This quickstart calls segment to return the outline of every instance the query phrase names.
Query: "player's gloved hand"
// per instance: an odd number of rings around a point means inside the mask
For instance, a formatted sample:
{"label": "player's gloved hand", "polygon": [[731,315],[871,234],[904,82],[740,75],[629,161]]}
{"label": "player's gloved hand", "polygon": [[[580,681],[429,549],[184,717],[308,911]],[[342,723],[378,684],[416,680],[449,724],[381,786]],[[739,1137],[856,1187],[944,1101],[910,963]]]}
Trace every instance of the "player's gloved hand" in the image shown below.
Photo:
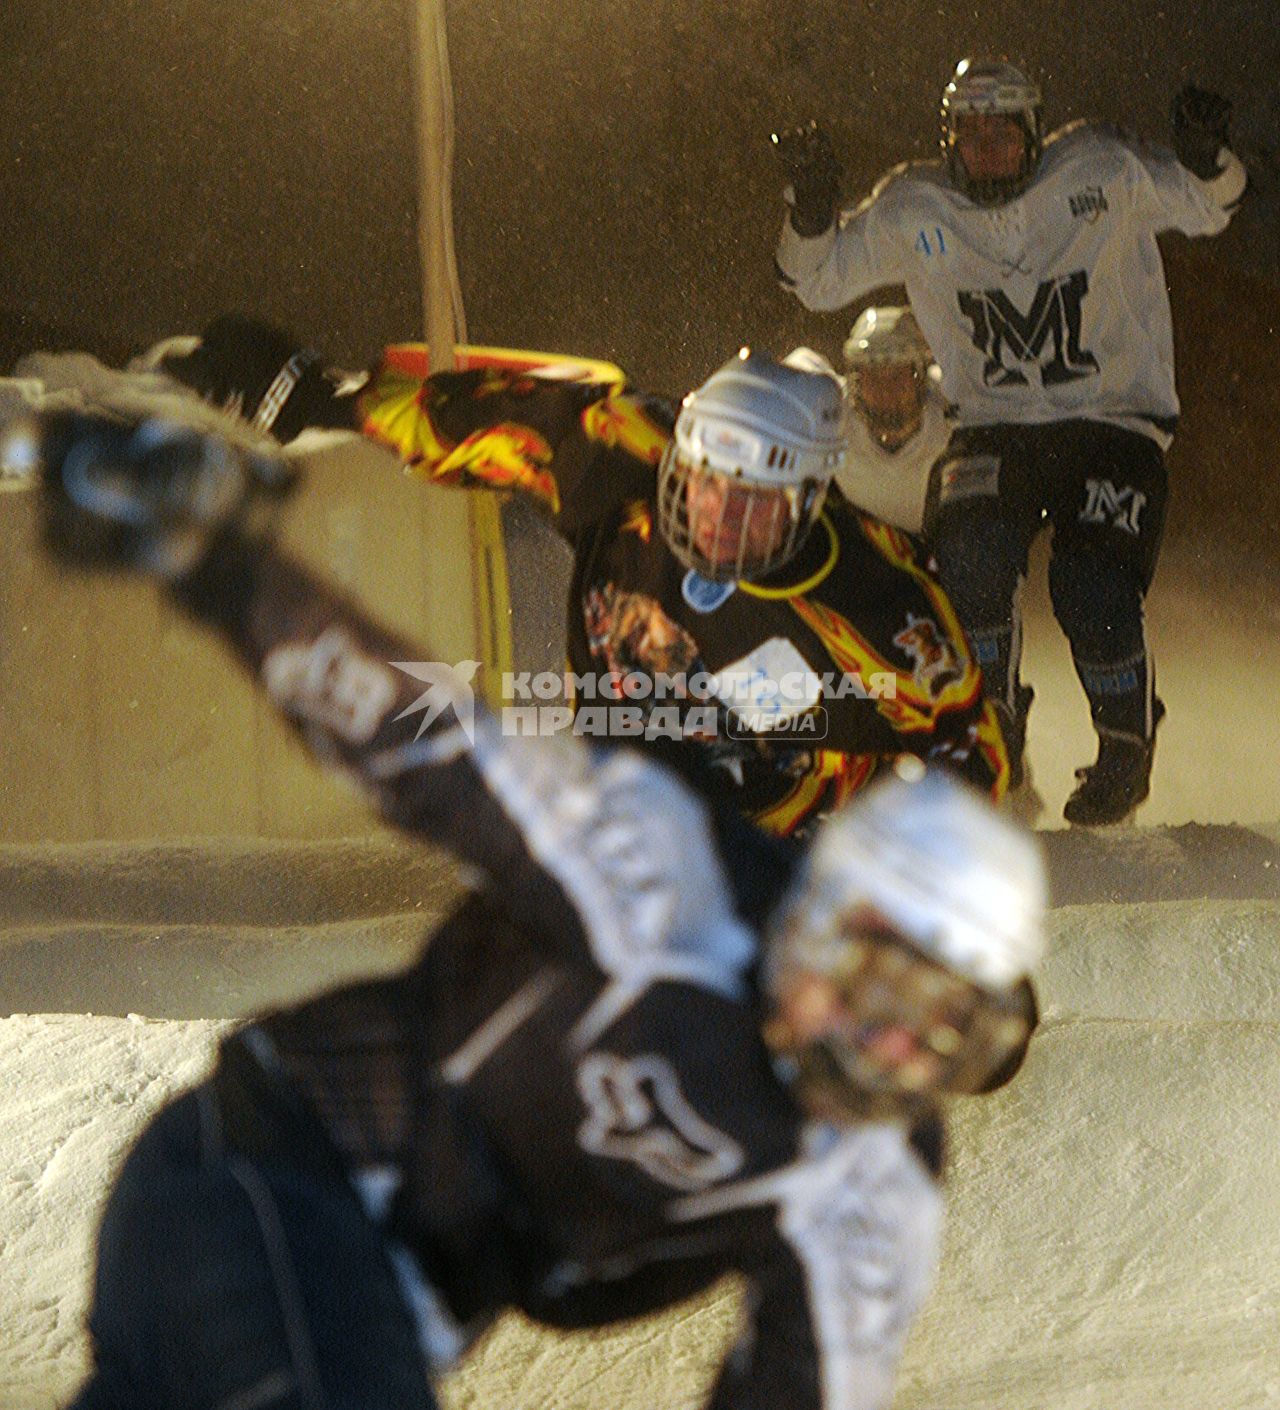
{"label": "player's gloved hand", "polygon": [[1229,133],[1232,105],[1231,100],[1189,83],[1179,91],[1171,104],[1171,117],[1175,152],[1182,165],[1202,180],[1210,180],[1220,172],[1219,151],[1229,145]]}
{"label": "player's gloved hand", "polygon": [[843,172],[835,154],[829,134],[814,119],[803,125],[771,134],[771,141],[791,188],[791,222],[797,234],[809,238],[821,234],[832,224],[839,198]]}
{"label": "player's gloved hand", "polygon": [[201,336],[199,346],[188,355],[169,354],[160,361],[162,370],[195,391],[207,401],[232,412],[283,445],[311,426],[350,425],[345,408],[339,408],[340,418],[335,420],[335,382],[326,373],[320,354],[302,346],[293,335],[260,319],[230,314],[213,321]]}
{"label": "player's gloved hand", "polygon": [[11,423],[0,434],[0,466],[6,476],[34,479],[43,500],[44,545],[58,561],[78,567],[132,567],[171,580],[184,576],[202,561],[216,535],[239,519],[250,496],[258,492],[277,497],[290,489],[294,478],[277,461],[256,457],[205,431],[156,418],[128,421],[98,413],[60,411],[36,413]]}

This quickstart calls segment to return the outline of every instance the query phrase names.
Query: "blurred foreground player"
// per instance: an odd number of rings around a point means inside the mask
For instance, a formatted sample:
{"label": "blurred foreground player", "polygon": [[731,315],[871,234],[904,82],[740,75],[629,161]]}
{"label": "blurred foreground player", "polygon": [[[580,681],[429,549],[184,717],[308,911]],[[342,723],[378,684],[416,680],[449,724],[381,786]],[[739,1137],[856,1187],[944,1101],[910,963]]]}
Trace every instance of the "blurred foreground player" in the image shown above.
{"label": "blurred foreground player", "polygon": [[560,1327],[602,1325],[667,1305],[735,1270],[748,1281],[747,1324],[709,1396],[715,1410],[867,1410],[888,1405],[901,1344],[931,1281],[940,1220],[938,1094],[990,1090],[1017,1070],[1034,1018],[1024,978],[1041,953],[1044,879],[1034,843],[965,786],[937,773],[887,780],[822,827],[775,913],[762,923],[733,903],[740,870],[761,865],[747,844],[717,843],[703,805],[670,773],[626,749],[591,750],[574,739],[510,739],[463,691],[429,700],[397,665],[415,656],[270,547],[249,524],[255,462],[205,433],[71,415],[26,424],[0,445],[8,471],[41,476],[48,548],[68,564],[136,570],[164,579],[174,600],[221,636],[316,751],[361,782],[385,817],[451,850],[482,880],[405,975],[343,988],[261,1019],[224,1042],[214,1076],[160,1112],[124,1163],[102,1222],[92,1318],[96,1367],[78,1408],[395,1410],[435,1405],[430,1383],[508,1306]]}

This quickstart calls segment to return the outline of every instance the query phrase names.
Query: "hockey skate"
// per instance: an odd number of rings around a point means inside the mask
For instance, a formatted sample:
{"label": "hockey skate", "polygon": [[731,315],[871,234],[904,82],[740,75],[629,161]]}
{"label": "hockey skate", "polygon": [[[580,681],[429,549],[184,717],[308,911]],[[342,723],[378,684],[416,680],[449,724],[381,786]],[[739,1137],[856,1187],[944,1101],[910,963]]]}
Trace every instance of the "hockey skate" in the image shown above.
{"label": "hockey skate", "polygon": [[1157,729],[1165,713],[1165,706],[1156,699],[1151,737],[1144,742],[1112,735],[1100,735],[1098,757],[1094,764],[1076,770],[1077,786],[1065,805],[1063,815],[1070,824],[1081,826],[1101,826],[1122,824],[1131,821],[1138,806],[1148,797]]}
{"label": "hockey skate", "polygon": [[1011,707],[1003,701],[996,701],[995,706],[1010,765],[1008,792],[1012,793],[1021,788],[1026,780],[1025,741],[1028,713],[1034,698],[1034,690],[1028,685],[1019,683],[1015,691],[1015,704]]}
{"label": "hockey skate", "polygon": [[1046,805],[1044,797],[1038,788],[1030,764],[1024,762],[1016,787],[1011,787],[1007,790],[1004,802],[1007,813],[1029,827],[1034,827],[1044,813]]}

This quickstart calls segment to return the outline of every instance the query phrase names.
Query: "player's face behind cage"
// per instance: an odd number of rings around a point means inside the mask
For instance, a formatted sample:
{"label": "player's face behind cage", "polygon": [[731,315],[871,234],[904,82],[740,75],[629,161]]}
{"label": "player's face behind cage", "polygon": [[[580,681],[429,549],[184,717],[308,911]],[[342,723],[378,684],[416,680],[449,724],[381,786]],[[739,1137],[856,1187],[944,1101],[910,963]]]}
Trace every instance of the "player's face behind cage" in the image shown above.
{"label": "player's face behind cage", "polygon": [[798,1100],[815,1116],[836,1120],[873,1114],[878,1108],[900,1109],[904,1098],[982,1091],[1025,1045],[1031,1021],[1019,989],[1004,993],[982,988],[922,953],[873,910],[863,909],[845,917],[831,934],[790,941],[791,963],[772,980],[773,1010],[766,1029],[766,1039],[790,1077]]}
{"label": "player's face behind cage", "polygon": [[954,122],[952,140],[956,157],[963,165],[971,182],[979,186],[1014,181],[1022,174],[1026,155],[1025,131],[1015,116],[1000,114],[965,113],[957,116]]}
{"label": "player's face behind cage", "polygon": [[835,376],[785,364],[745,348],[686,397],[658,469],[659,526],[665,542],[677,560],[715,582],[758,579],[784,564],[800,549],[819,512],[827,488],[845,456],[843,387]]}
{"label": "player's face behind cage", "polygon": [[819,509],[825,487],[809,482],[796,486],[763,486],[696,462],[673,441],[664,455],[659,472],[659,518],[664,541],[680,561],[713,581],[752,581],[784,563],[796,554]]}
{"label": "player's face behind cage", "polygon": [[1036,175],[1043,149],[1043,128],[1040,90],[1016,67],[1006,61],[961,60],[942,96],[942,147],[953,184],[978,206],[998,206],[1020,195]]}
{"label": "player's face behind cage", "polygon": [[878,443],[887,448],[896,448],[909,438],[919,426],[922,416],[925,384],[923,371],[911,362],[884,362],[858,367],[852,370],[851,398],[854,409]]}

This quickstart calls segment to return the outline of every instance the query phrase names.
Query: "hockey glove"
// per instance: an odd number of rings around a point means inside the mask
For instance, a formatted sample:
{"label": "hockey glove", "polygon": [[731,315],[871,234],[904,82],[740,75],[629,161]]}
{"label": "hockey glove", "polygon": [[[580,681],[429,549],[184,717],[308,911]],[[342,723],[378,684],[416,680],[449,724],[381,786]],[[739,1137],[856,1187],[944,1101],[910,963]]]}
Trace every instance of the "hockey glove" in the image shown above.
{"label": "hockey glove", "polygon": [[802,126],[771,134],[771,141],[791,187],[791,223],[797,234],[809,239],[826,231],[834,219],[843,173],[828,134],[814,119]]}
{"label": "hockey glove", "polygon": [[1229,145],[1229,131],[1232,108],[1231,101],[1213,92],[1188,84],[1175,96],[1171,108],[1174,149],[1180,163],[1202,180],[1212,180],[1220,171],[1219,155],[1220,149]]}
{"label": "hockey glove", "polygon": [[310,426],[351,428],[348,404],[335,404],[336,382],[325,372],[319,353],[301,347],[294,336],[261,320],[231,314],[215,320],[203,333],[198,347],[188,355],[169,354],[160,361],[162,370],[198,393],[205,400],[240,417],[257,430],[268,434],[284,445]]}
{"label": "hockey glove", "polygon": [[101,414],[60,411],[27,416],[9,425],[0,438],[0,461],[8,475],[24,474],[37,482],[43,502],[43,534],[46,547],[59,562],[81,568],[136,568],[172,581],[183,576],[202,561],[216,535],[239,520],[252,493],[280,497],[294,482],[278,463],[262,461],[212,434],[158,418],[129,421]]}

